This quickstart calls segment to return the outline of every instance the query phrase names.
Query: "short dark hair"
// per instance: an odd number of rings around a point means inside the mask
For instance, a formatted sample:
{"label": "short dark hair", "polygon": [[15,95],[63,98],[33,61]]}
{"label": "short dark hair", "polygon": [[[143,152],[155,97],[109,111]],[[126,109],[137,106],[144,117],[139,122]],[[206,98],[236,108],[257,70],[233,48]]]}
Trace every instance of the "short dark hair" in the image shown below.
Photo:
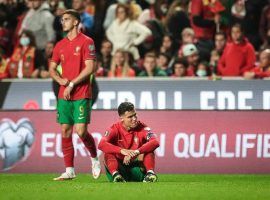
{"label": "short dark hair", "polygon": [[118,107],[118,115],[120,116],[124,114],[128,111],[129,112],[134,110],[135,109],[134,105],[130,102],[122,102]]}
{"label": "short dark hair", "polygon": [[80,13],[77,11],[73,9],[68,9],[66,10],[65,10],[63,14],[62,15],[62,16],[66,14],[71,15],[78,20],[79,23],[78,24],[82,21],[81,20]]}

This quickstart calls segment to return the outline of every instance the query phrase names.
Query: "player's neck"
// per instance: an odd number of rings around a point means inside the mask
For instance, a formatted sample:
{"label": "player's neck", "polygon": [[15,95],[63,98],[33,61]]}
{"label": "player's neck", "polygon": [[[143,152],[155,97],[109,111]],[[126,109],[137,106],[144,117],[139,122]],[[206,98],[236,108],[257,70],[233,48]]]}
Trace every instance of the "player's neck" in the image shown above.
{"label": "player's neck", "polygon": [[68,32],[67,37],[69,40],[74,40],[72,39],[76,38],[79,33],[79,32],[75,26],[73,29]]}

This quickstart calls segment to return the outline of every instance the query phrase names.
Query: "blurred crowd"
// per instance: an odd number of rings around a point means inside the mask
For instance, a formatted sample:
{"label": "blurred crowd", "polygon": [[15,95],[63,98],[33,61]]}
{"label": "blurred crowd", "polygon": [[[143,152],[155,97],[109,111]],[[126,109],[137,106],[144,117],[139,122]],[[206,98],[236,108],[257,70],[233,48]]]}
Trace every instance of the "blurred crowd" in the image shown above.
{"label": "blurred crowd", "polygon": [[81,23],[79,27],[82,32],[94,39],[96,47],[98,69],[95,77],[170,77],[174,78],[195,77],[221,78],[227,76],[242,77],[246,79],[265,78],[270,77],[270,0],[125,0],[9,0],[0,0],[0,79],[7,78],[49,78],[48,67],[54,44],[66,36],[61,27],[61,14],[67,9],[75,9],[81,13]]}

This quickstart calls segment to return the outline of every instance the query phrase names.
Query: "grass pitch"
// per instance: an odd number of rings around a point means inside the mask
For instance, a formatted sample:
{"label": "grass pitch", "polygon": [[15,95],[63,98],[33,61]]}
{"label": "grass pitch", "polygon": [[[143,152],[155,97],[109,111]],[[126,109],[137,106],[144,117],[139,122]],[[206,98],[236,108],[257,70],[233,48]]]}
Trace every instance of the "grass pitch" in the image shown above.
{"label": "grass pitch", "polygon": [[270,199],[270,175],[159,175],[159,182],[155,183],[109,183],[104,174],[98,180],[94,180],[87,174],[78,174],[76,179],[69,181],[52,181],[53,178],[60,174],[0,174],[0,200],[11,199],[25,199],[29,200],[36,199],[63,199],[65,200],[70,199],[74,200],[77,199],[81,200],[85,199],[92,200],[116,199],[119,200],[123,199],[128,200],[140,200],[144,199],[151,200],[156,200],[160,199],[165,200],[184,200],[188,199],[209,200],[225,199],[232,200],[250,200],[254,199],[265,200]]}

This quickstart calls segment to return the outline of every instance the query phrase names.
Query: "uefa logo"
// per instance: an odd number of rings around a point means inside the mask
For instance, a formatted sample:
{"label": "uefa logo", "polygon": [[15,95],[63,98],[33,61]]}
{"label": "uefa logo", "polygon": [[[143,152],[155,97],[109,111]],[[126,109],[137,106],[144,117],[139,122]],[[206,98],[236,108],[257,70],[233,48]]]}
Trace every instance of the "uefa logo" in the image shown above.
{"label": "uefa logo", "polygon": [[10,119],[5,118],[0,121],[0,158],[2,163],[2,167],[0,169],[1,171],[5,171],[10,169],[15,166],[15,164],[26,159],[28,157],[31,147],[34,142],[35,136],[35,131],[33,126],[29,119],[25,118],[22,118],[17,121],[17,123]]}

